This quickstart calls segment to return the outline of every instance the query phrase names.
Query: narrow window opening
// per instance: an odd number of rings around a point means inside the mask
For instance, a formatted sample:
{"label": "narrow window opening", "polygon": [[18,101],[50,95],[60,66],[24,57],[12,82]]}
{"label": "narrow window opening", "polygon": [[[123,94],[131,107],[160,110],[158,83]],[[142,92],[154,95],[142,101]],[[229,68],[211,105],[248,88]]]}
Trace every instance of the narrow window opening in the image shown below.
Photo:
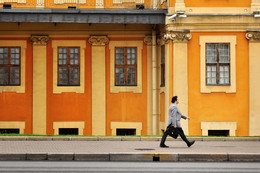
{"label": "narrow window opening", "polygon": [[78,135],[78,128],[59,128],[59,135]]}
{"label": "narrow window opening", "polygon": [[0,129],[0,134],[19,134],[20,133],[20,129]]}
{"label": "narrow window opening", "polygon": [[229,130],[208,130],[208,136],[229,136]]}
{"label": "narrow window opening", "polygon": [[125,136],[132,135],[136,135],[136,129],[116,129],[116,135],[119,136]]}

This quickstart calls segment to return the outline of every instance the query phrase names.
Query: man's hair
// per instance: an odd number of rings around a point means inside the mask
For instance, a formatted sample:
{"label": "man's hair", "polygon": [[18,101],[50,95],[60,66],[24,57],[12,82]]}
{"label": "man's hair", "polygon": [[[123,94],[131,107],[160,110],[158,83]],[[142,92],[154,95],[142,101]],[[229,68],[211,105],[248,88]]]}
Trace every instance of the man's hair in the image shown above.
{"label": "man's hair", "polygon": [[173,98],[172,96],[172,101],[170,102],[175,103],[176,100],[177,102],[178,96],[174,96]]}

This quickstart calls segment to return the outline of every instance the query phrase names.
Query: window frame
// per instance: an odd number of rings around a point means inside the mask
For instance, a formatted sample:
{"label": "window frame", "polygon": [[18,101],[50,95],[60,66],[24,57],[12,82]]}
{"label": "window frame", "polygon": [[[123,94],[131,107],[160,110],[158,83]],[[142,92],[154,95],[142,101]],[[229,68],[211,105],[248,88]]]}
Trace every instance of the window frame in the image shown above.
{"label": "window frame", "polygon": [[[219,43],[205,43],[205,56],[206,54],[205,61],[205,84],[208,86],[230,86],[231,84],[231,73],[230,75],[231,71],[230,58],[230,45],[231,47],[230,43],[223,43],[217,42]],[[229,46],[229,55],[228,53],[229,59],[229,63],[220,63],[219,60],[220,56],[219,58],[219,48],[220,44],[228,44]],[[210,44],[216,44],[216,63],[207,63],[207,45]],[[229,72],[229,80],[228,84],[221,84],[219,83],[220,79],[220,66],[228,66]],[[209,66],[216,66],[216,84],[208,84],[207,79],[207,67]]]}
{"label": "window frame", "polygon": [[[67,87],[74,86],[80,86],[80,81],[81,83],[80,76],[80,68],[81,70],[80,65],[81,63],[80,58],[81,56],[80,55],[81,51],[80,53],[80,47],[71,46],[73,47],[67,46],[58,46],[57,49],[57,86]],[[65,67],[69,70],[67,72],[68,78],[68,82],[67,86],[66,84],[59,84],[59,68],[61,67]],[[78,67],[79,68],[78,75],[79,75],[78,77],[79,83],[75,85],[71,85],[70,82],[70,69],[74,67]],[[71,65],[70,62],[70,49],[72,48],[78,48],[78,61],[79,61],[78,65]],[[67,64],[65,65],[59,65],[59,48],[67,48]],[[68,63],[69,61],[69,65]]]}
{"label": "window frame", "polygon": [[[138,48],[136,47],[119,47],[117,46],[113,49],[115,49],[115,53],[114,57],[115,61],[115,77],[114,75],[115,79],[115,86],[137,86],[137,84],[138,78],[137,80],[138,75],[137,72],[138,74],[137,66],[138,66],[137,62],[138,56],[137,58],[138,54],[138,52],[137,54]],[[128,48],[135,48],[135,52],[136,62],[135,60],[136,64],[134,65],[128,65],[127,62],[127,54],[128,54],[127,52]],[[116,68],[124,68],[124,75],[125,79],[124,81],[124,85],[118,85],[116,81]],[[124,60],[125,64],[123,65],[117,65],[116,62],[116,53],[117,55],[116,50],[118,48],[124,48]],[[128,84],[128,74],[127,69],[129,68],[135,68],[136,72],[135,77],[136,81],[135,79],[135,84]]]}
{"label": "window frame", "polygon": [[[21,46],[0,46],[0,48],[8,48],[8,64],[0,64],[0,68],[7,67],[8,69],[8,84],[0,84],[0,86],[21,86],[21,49],[22,51]],[[10,78],[11,74],[11,67],[19,67],[19,84],[10,84],[11,76]],[[19,65],[15,65],[13,64],[12,66],[11,61],[11,49],[13,48],[19,48]]]}

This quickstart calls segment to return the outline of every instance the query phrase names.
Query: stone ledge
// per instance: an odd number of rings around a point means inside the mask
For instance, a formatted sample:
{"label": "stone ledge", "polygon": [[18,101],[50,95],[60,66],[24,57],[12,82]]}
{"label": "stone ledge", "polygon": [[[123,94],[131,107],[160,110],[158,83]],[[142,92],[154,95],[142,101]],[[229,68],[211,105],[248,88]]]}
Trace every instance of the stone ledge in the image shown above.
{"label": "stone ledge", "polygon": [[81,161],[109,161],[110,159],[110,154],[108,153],[75,153],[74,156],[74,160]]}
{"label": "stone ledge", "polygon": [[228,156],[229,161],[236,162],[260,162],[260,153],[230,153]]}
{"label": "stone ledge", "polygon": [[179,161],[184,162],[197,162],[195,161],[204,162],[221,162],[228,161],[228,154],[226,153],[179,153],[178,158],[179,156]]}
{"label": "stone ledge", "polygon": [[27,160],[39,161],[42,160],[47,160],[47,153],[28,153],[26,154],[27,156]]}
{"label": "stone ledge", "polygon": [[3,161],[15,161],[22,160],[26,160],[26,153],[1,153],[0,156],[0,160]]}
{"label": "stone ledge", "polygon": [[47,156],[47,160],[52,161],[60,161],[58,160],[66,161],[70,161],[74,160],[74,153],[48,153]]}

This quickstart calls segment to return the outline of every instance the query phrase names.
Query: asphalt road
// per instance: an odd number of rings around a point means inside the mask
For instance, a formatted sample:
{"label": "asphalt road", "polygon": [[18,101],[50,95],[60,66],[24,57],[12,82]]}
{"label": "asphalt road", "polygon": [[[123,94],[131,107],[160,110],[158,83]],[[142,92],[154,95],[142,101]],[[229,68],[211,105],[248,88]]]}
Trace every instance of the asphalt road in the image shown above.
{"label": "asphalt road", "polygon": [[48,161],[2,161],[0,164],[0,172],[94,172],[101,173],[106,172],[110,173],[115,172],[123,172],[132,173],[137,172],[146,173],[155,172],[172,173],[176,172],[181,173],[185,172],[200,173],[207,173],[211,172],[220,173],[260,173],[260,162],[251,163],[253,162],[244,163],[226,162],[219,163],[205,162],[163,162],[145,162],[147,163],[139,162],[79,162],[75,161],[71,162],[59,161],[60,162]]}

